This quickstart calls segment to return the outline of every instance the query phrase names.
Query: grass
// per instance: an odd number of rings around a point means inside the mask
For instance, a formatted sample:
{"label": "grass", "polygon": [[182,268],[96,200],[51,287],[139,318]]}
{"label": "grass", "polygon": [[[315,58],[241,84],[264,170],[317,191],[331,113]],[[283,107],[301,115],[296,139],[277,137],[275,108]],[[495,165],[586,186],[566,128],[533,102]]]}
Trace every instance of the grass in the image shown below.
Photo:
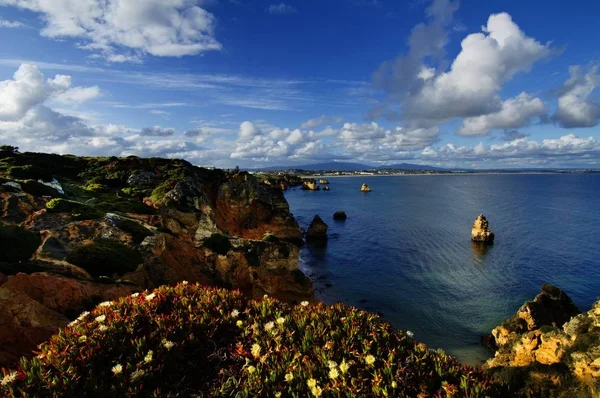
{"label": "grass", "polygon": [[440,397],[506,397],[507,390],[480,370],[462,366],[454,359],[415,341],[404,332],[394,330],[375,315],[339,304],[332,306],[305,303],[289,306],[268,297],[250,302],[238,292],[183,283],[174,287],[164,286],[154,291],[122,298],[113,303],[103,303],[90,313],[85,313],[40,347],[38,357],[22,360],[18,369],[6,370],[0,393],[15,397],[38,396],[127,396],[294,397],[367,397],[435,396]]}

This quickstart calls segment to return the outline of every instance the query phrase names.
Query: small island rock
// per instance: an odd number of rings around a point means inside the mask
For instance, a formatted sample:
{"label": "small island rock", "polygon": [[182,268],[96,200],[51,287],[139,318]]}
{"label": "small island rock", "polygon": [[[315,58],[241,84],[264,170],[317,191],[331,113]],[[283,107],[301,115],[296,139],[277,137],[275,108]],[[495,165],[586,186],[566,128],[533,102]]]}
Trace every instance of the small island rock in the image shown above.
{"label": "small island rock", "polygon": [[333,219],[336,220],[346,220],[347,218],[347,216],[345,212],[343,211],[336,211],[333,216]]}
{"label": "small island rock", "polygon": [[489,223],[483,214],[480,214],[476,219],[473,225],[471,236],[471,240],[474,242],[479,242],[492,243],[494,240],[494,234],[490,231],[489,227]]}
{"label": "small island rock", "polygon": [[328,185],[327,184],[324,188],[325,191],[329,191],[330,189]]}
{"label": "small island rock", "polygon": [[327,179],[320,179],[319,182],[319,184],[325,185],[330,183],[329,182]]}
{"label": "small island rock", "polygon": [[371,188],[365,183],[363,183],[361,187],[361,192],[371,192]]}
{"label": "small island rock", "polygon": [[307,180],[303,181],[302,189],[304,190],[308,190],[315,191],[320,190],[319,186],[317,185],[315,180]]}
{"label": "small island rock", "polygon": [[315,215],[306,233],[306,238],[307,242],[310,241],[320,241],[322,242],[327,240],[327,233],[328,227],[321,218],[319,215]]}

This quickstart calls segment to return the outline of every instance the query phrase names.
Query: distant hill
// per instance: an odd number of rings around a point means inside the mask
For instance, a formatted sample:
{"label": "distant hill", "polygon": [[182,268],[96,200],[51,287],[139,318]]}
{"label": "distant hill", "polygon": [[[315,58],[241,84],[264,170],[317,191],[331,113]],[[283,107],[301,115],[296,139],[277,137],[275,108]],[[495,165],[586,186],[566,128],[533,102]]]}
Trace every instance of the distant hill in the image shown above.
{"label": "distant hill", "polygon": [[268,171],[279,170],[294,170],[317,171],[356,171],[372,169],[376,169],[376,167],[363,164],[344,162],[327,162],[325,163],[321,163],[305,165],[274,166],[270,167],[262,168],[260,170]]}
{"label": "distant hill", "polygon": [[444,168],[443,168],[426,165],[421,165],[406,163],[400,163],[402,164],[398,164],[382,166],[378,167],[378,169],[399,170],[448,170]]}

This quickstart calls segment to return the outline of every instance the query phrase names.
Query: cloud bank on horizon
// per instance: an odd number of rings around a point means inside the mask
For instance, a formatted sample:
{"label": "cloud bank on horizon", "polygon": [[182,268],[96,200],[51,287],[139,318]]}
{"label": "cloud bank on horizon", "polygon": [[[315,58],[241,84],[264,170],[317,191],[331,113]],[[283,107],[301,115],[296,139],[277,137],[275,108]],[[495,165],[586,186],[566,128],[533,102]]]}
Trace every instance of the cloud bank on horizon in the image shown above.
{"label": "cloud bank on horizon", "polygon": [[[255,39],[244,34],[245,21],[224,11],[238,8],[240,15],[255,13],[271,21],[272,35],[292,24],[295,18],[314,18],[299,4],[264,3],[249,11],[249,3],[190,0],[63,0],[52,2],[41,0],[0,0],[0,11],[11,10],[10,16],[0,15],[0,33],[25,30],[30,37],[51,43],[65,53],[52,62],[35,47],[0,61],[0,143],[19,146],[22,150],[97,155],[178,157],[199,165],[240,166],[288,165],[336,159],[381,165],[407,161],[453,167],[600,167],[600,140],[599,65],[593,58],[565,65],[564,48],[529,36],[508,12],[490,13],[480,29],[471,31],[458,18],[461,11],[457,0],[434,0],[426,7],[423,22],[414,23],[405,44],[397,43],[396,58],[379,57],[376,69],[366,65],[352,76],[318,75],[319,69],[276,74],[266,61],[274,55],[243,47]],[[566,70],[552,73],[540,85],[522,84],[522,79],[550,62],[559,62]],[[271,72],[252,76],[224,61],[231,51]],[[243,34],[236,47],[235,34]],[[351,1],[347,7],[363,7]],[[564,73],[561,81],[551,79]]]}

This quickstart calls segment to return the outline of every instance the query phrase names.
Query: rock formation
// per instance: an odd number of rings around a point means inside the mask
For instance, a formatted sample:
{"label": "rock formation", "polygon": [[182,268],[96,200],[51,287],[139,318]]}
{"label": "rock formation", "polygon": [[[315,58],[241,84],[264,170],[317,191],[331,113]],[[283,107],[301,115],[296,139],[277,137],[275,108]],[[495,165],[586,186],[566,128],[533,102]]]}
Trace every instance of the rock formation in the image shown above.
{"label": "rock formation", "polygon": [[484,215],[480,214],[476,219],[473,225],[471,236],[471,240],[474,242],[492,243],[494,240],[494,234],[490,231],[488,222]]}
{"label": "rock formation", "polygon": [[306,238],[307,242],[313,241],[316,242],[322,242],[327,241],[327,233],[328,227],[321,218],[319,215],[315,215],[306,233]]}
{"label": "rock formation", "polygon": [[307,180],[304,180],[303,182],[302,189],[305,190],[316,191],[320,190],[320,188],[317,184],[315,180],[309,180],[311,179]]}
{"label": "rock formation", "polygon": [[496,351],[494,357],[486,362],[485,367],[494,373],[507,375],[514,386],[521,384],[523,391],[531,396],[568,396],[572,393],[584,397],[595,397],[600,395],[600,301],[595,303],[590,311],[581,314],[570,298],[562,290],[550,285],[543,285],[541,293],[537,295],[533,301],[526,302],[515,314],[493,330],[490,340]]}
{"label": "rock formation", "polygon": [[327,184],[324,188],[325,191],[330,191],[330,188]]}
{"label": "rock formation", "polygon": [[363,183],[360,190],[362,191],[360,192],[371,192],[371,188],[365,183]]}
{"label": "rock formation", "polygon": [[346,220],[347,218],[347,216],[345,212],[343,211],[336,211],[333,216],[333,219],[336,220]]}
{"label": "rock formation", "polygon": [[320,179],[319,182],[319,184],[325,185],[329,184],[329,181],[326,179]]}
{"label": "rock formation", "polygon": [[[302,233],[279,187],[265,184],[248,173],[197,168],[182,160],[127,158],[91,158],[25,153],[2,153],[0,165],[0,302],[5,296],[14,302],[0,309],[0,328],[13,337],[0,340],[0,366],[8,365],[19,356],[28,353],[58,328],[99,303],[139,291],[185,280],[209,285],[237,288],[252,298],[266,294],[291,302],[313,299],[312,283],[298,269],[298,247],[302,242]],[[13,307],[26,309],[23,316],[16,316]]]}

